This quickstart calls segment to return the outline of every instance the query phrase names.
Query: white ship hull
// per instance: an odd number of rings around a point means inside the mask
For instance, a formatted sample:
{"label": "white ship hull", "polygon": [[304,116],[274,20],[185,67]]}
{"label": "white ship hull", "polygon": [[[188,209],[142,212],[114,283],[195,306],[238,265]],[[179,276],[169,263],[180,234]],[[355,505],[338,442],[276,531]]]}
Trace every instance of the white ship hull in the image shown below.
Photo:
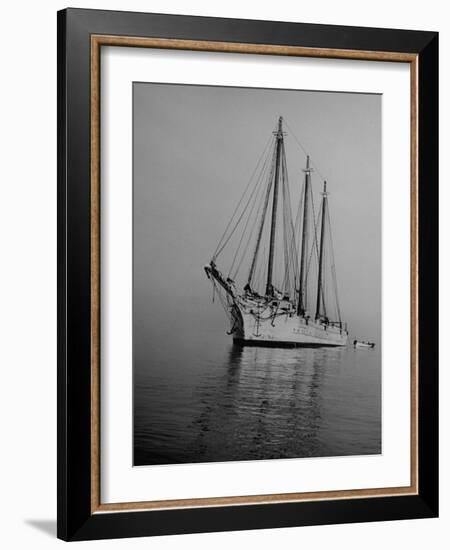
{"label": "white ship hull", "polygon": [[259,318],[244,307],[235,306],[233,313],[233,337],[236,342],[251,345],[314,347],[315,346],[347,346],[348,335],[346,331],[336,326],[300,317],[294,313],[279,314],[274,317],[270,315],[263,319]]}

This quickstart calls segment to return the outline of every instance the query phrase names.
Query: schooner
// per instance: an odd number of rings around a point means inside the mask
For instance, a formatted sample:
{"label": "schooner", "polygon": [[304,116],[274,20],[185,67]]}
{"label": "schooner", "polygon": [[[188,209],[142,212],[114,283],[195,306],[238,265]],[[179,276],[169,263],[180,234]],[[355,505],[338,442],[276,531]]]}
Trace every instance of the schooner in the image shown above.
{"label": "schooner", "polygon": [[[312,183],[312,165],[307,154],[302,187],[299,191],[295,219],[292,214],[291,195],[286,158],[283,117],[279,117],[278,123],[255,170],[253,180],[251,179],[210,261],[204,269],[229,318],[231,334],[235,342],[245,344],[283,346],[346,346],[348,337],[347,326],[342,322],[338,296],[327,187],[326,181],[322,182],[320,206],[316,216]],[[218,265],[228,252],[230,267],[226,270]],[[242,283],[237,282],[239,276],[244,272]],[[235,248],[230,252],[233,242]]]}

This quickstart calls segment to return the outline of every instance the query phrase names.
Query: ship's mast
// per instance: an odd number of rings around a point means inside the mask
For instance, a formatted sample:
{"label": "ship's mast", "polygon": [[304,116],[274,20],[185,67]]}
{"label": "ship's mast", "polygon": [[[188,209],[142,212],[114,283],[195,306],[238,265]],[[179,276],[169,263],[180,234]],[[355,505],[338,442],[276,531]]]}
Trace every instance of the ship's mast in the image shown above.
{"label": "ship's mast", "polygon": [[323,290],[322,285],[323,265],[324,244],[325,232],[325,225],[327,204],[327,200],[326,181],[324,181],[324,186],[322,196],[321,219],[321,230],[320,237],[319,254],[318,277],[317,297],[316,304],[316,312],[315,317],[317,320],[320,316],[320,305],[323,300]]}
{"label": "ship's mast", "polygon": [[266,295],[269,296],[273,295],[273,287],[272,282],[274,253],[276,230],[276,223],[278,199],[279,178],[280,170],[280,163],[283,139],[283,134],[282,125],[283,119],[280,115],[278,123],[278,129],[276,135],[277,144],[276,145],[275,170],[273,195],[272,212],[271,223],[270,242],[267,277],[266,290]]}
{"label": "ship's mast", "polygon": [[301,241],[301,256],[300,263],[299,286],[299,295],[297,309],[297,315],[304,315],[307,307],[307,265],[308,231],[309,204],[310,186],[311,172],[309,155],[308,154],[306,163],[305,176],[303,210],[302,236]]}

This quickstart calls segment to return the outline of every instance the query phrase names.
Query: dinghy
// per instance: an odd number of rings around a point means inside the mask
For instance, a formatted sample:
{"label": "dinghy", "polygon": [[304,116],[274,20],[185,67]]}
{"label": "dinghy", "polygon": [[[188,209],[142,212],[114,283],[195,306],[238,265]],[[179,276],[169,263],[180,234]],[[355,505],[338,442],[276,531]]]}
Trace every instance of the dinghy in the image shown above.
{"label": "dinghy", "polygon": [[375,343],[371,342],[365,341],[354,340],[353,345],[355,349],[371,349],[375,347]]}

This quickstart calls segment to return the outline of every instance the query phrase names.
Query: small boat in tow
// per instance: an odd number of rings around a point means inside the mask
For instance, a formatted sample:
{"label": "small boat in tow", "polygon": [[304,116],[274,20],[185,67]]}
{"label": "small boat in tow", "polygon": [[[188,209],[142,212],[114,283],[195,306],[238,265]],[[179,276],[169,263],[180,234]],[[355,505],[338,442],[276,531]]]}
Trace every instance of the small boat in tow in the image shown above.
{"label": "small boat in tow", "polygon": [[371,349],[375,347],[375,343],[366,341],[360,341],[355,339],[353,342],[353,345],[355,349]]}

